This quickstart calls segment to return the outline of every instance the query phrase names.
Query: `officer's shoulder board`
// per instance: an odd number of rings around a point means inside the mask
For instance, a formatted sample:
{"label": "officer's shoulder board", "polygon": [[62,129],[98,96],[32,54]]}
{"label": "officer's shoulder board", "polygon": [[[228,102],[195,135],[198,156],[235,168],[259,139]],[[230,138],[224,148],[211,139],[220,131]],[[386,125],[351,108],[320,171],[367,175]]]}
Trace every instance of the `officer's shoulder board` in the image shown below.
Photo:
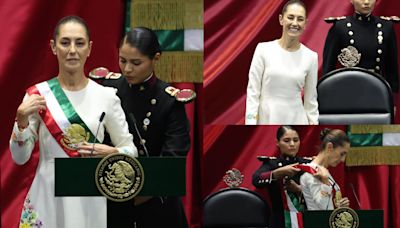
{"label": "officer's shoulder board", "polygon": [[380,18],[384,20],[391,21],[394,23],[399,23],[400,21],[400,17],[396,16],[380,16]]}
{"label": "officer's shoulder board", "polygon": [[89,76],[90,78],[95,80],[100,79],[118,79],[122,76],[121,75],[120,73],[110,72],[107,68],[103,67],[98,67],[89,72]]}
{"label": "officer's shoulder board", "polygon": [[272,160],[276,160],[277,158],[276,157],[268,156],[257,156],[257,159],[260,161],[264,162]]}
{"label": "officer's shoulder board", "polygon": [[327,23],[334,23],[334,22],[346,19],[346,16],[342,16],[340,17],[330,17],[324,18],[324,21]]}
{"label": "officer's shoulder board", "polygon": [[193,90],[187,89],[183,89],[181,90],[171,86],[169,86],[165,88],[165,92],[176,99],[178,101],[184,103],[188,103],[194,100],[195,97],[196,99],[196,94]]}

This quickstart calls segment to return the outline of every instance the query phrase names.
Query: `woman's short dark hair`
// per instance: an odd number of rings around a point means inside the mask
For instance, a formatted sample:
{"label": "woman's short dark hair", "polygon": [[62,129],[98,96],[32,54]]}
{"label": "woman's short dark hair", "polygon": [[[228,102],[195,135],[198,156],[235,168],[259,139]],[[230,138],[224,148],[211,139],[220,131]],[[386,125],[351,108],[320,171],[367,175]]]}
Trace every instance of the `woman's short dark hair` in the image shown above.
{"label": "woman's short dark hair", "polygon": [[283,6],[282,11],[282,13],[280,14],[284,15],[284,14],[287,10],[287,9],[290,5],[297,4],[303,7],[305,11],[305,12],[307,16],[307,12],[306,7],[303,1],[299,0],[290,0]]}
{"label": "woman's short dark hair", "polygon": [[161,54],[161,47],[159,43],[158,38],[154,31],[148,28],[144,27],[137,27],[127,32],[123,39],[121,40],[120,47],[122,47],[122,45],[126,43],[133,47],[137,48],[142,54],[147,56],[151,59],[153,59],[157,52]]}
{"label": "woman's short dark hair", "polygon": [[280,140],[283,136],[284,134],[290,130],[292,130],[296,132],[298,134],[297,130],[293,127],[288,125],[282,125],[284,126],[280,126],[277,131],[276,137],[279,142]]}
{"label": "woman's short dark hair", "polygon": [[71,16],[62,17],[64,18],[60,19],[55,28],[53,35],[53,39],[56,40],[57,36],[59,35],[60,29],[61,26],[69,22],[74,22],[79,24],[83,26],[86,32],[88,38],[90,41],[90,32],[86,22],[85,21],[85,20],[78,16],[74,15],[69,15]]}
{"label": "woman's short dark hair", "polygon": [[320,138],[322,142],[321,147],[323,149],[325,149],[327,144],[330,143],[334,144],[333,145],[333,148],[335,148],[339,146],[344,146],[344,143],[350,143],[350,141],[346,133],[343,131],[339,129],[332,129],[326,128],[322,130],[320,134]]}

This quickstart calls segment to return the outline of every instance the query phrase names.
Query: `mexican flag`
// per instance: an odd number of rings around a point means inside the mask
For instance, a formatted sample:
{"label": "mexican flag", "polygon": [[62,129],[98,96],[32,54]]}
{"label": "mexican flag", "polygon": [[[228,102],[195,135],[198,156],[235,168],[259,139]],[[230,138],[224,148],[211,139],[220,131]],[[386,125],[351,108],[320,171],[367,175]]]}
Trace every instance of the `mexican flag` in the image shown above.
{"label": "mexican flag", "polygon": [[383,165],[400,165],[400,125],[351,125],[348,129],[348,134],[351,144],[351,148],[349,153],[346,158],[346,165],[349,166]]}
{"label": "mexican flag", "polygon": [[126,29],[143,26],[151,29],[155,31],[158,37],[163,50],[162,57],[156,67],[157,75],[163,80],[170,83],[185,82],[193,82],[201,83],[203,76],[203,52],[204,42],[203,19],[203,0],[129,0],[127,6],[127,10]]}

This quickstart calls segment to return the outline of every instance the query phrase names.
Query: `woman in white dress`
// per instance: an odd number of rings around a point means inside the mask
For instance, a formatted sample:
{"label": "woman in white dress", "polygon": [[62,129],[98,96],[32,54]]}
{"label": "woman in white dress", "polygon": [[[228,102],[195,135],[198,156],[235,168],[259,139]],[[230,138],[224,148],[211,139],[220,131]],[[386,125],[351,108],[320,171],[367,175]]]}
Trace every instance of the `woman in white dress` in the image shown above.
{"label": "woman in white dress", "polygon": [[[259,43],[256,48],[251,64],[249,72],[249,79],[247,89],[245,124],[249,125],[262,124],[318,124],[318,108],[316,87],[318,78],[318,54],[300,43],[300,37],[304,30],[306,23],[306,9],[304,3],[299,0],[291,0],[283,7],[282,14],[279,15],[279,20],[282,27],[282,35],[280,39],[268,42]],[[302,89],[304,93],[304,98],[302,98]]]}
{"label": "woman in white dress", "polygon": [[350,148],[350,143],[346,133],[338,129],[324,129],[321,133],[321,137],[322,143],[321,150],[313,161],[305,165],[310,166],[309,172],[305,172],[300,178],[300,182],[303,194],[308,210],[332,210],[338,207],[348,207],[350,202],[347,197],[342,198],[340,191],[340,188],[331,175],[328,170],[328,167],[336,167],[339,163],[344,162],[346,156]]}
{"label": "woman in white dress", "polygon": [[[88,79],[84,73],[84,65],[90,53],[92,44],[86,23],[81,18],[74,16],[69,16],[60,20],[55,30],[53,38],[50,42],[51,48],[58,60],[59,72],[57,76],[50,80],[35,85],[28,89],[23,101],[18,108],[10,144],[13,161],[21,166],[25,164],[31,159],[35,159],[33,154],[39,153],[36,172],[32,182],[26,184],[29,190],[24,200],[15,199],[22,210],[18,212],[20,216],[19,227],[68,228],[93,228],[106,227],[107,222],[105,197],[55,197],[54,188],[54,157],[104,156],[114,153],[125,153],[137,157],[137,150],[133,143],[132,136],[129,132],[124,113],[114,89],[104,87]],[[102,144],[105,127],[109,133],[114,147]],[[94,147],[90,144],[94,141],[98,142]],[[100,130],[96,133],[98,126]]]}

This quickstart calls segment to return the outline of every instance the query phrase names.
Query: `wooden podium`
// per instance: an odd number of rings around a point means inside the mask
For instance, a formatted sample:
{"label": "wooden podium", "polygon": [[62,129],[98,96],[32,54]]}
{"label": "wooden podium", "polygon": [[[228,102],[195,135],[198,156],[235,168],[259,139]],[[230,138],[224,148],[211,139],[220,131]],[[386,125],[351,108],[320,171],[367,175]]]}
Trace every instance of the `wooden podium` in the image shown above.
{"label": "wooden podium", "polygon": [[[355,210],[359,218],[359,228],[384,228],[383,217],[383,210]],[[332,212],[324,210],[322,211],[305,211],[301,214],[303,214],[303,222],[304,228],[312,228],[316,227],[321,228],[329,228],[329,219]]]}

